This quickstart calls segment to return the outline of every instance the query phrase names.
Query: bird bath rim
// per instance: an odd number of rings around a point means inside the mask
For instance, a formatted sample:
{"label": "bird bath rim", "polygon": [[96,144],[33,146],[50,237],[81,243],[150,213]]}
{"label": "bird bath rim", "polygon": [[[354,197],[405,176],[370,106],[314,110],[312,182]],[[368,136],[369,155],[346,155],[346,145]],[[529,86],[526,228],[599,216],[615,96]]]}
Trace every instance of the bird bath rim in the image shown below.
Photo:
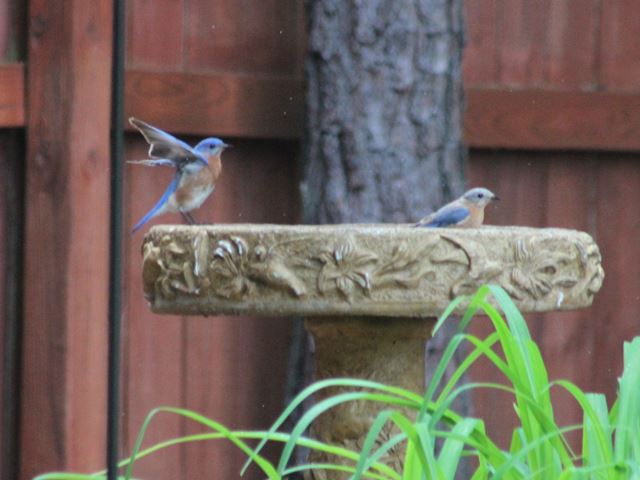
{"label": "bird bath rim", "polygon": [[432,317],[439,315],[456,295],[470,294],[483,283],[496,283],[509,292],[522,312],[536,312],[582,308],[590,305],[603,280],[600,252],[592,238],[584,232],[554,228],[507,227],[485,226],[473,229],[417,228],[410,224],[280,225],[269,224],[218,224],[193,226],[161,225],[153,227],[145,237],[143,245],[143,274],[145,294],[155,312],[210,315],[225,314],[261,315]]}

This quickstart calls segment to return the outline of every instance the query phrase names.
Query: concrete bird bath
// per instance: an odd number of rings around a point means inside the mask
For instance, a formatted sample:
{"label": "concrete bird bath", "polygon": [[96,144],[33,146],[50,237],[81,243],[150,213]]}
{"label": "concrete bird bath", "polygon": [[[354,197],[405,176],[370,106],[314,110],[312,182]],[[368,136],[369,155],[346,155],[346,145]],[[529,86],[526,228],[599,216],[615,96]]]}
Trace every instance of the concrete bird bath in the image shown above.
{"label": "concrete bird bath", "polygon": [[[419,229],[404,225],[331,225],[315,226],[237,225],[157,226],[150,230],[143,244],[143,275],[145,295],[155,313],[207,315],[225,314],[303,316],[315,342],[316,379],[350,376],[375,380],[422,393],[425,387],[424,346],[436,318],[456,295],[473,293],[483,283],[499,284],[509,292],[522,312],[541,312],[589,307],[604,278],[598,247],[587,233],[569,230],[510,227],[485,227],[478,229]],[[375,415],[375,405],[353,404],[320,416],[314,428],[319,439],[357,449]]]}

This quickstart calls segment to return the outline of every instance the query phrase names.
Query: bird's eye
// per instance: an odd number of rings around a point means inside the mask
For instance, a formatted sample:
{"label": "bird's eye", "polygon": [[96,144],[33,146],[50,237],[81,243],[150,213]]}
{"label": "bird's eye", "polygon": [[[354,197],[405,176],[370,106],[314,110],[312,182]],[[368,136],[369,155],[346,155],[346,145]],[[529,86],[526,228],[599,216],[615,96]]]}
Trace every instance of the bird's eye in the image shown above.
{"label": "bird's eye", "polygon": [[484,196],[484,194],[483,193],[479,193],[477,194],[478,198],[483,198]]}

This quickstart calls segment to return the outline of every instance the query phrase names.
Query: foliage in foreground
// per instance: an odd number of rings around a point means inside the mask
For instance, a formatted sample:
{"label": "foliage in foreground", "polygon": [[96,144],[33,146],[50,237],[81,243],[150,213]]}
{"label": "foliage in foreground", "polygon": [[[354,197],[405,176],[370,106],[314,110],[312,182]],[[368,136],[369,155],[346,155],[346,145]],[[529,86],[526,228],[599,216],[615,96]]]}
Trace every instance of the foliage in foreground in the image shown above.
{"label": "foliage in foreground", "polygon": [[[313,384],[298,395],[267,432],[233,431],[214,421],[189,410],[167,407],[156,408],[147,417],[139,434],[131,457],[121,462],[122,478],[131,479],[135,460],[176,444],[226,438],[248,456],[244,471],[253,462],[268,479],[282,479],[293,473],[311,469],[340,470],[355,478],[407,480],[420,479],[454,479],[462,457],[470,455],[478,459],[473,479],[640,479],[640,341],[640,337],[624,344],[624,368],[614,405],[609,411],[603,394],[585,393],[569,381],[550,382],[538,347],[532,340],[524,319],[504,290],[495,286],[482,286],[471,299],[456,298],[437,322],[434,334],[462,301],[469,301],[469,306],[460,323],[458,332],[451,340],[423,396],[398,388],[359,379],[333,379]],[[355,401],[377,401],[385,407],[375,420],[360,452],[354,452],[302,436],[312,422],[323,412],[340,404]],[[509,450],[499,449],[485,432],[484,423],[480,419],[460,417],[448,407],[463,390],[489,388],[512,392],[519,425],[513,432]],[[149,423],[160,413],[181,415],[208,428],[206,433],[171,439],[141,450],[142,442]],[[583,424],[561,428],[556,424],[550,393],[552,387],[567,390],[583,410]],[[460,378],[478,358],[485,356],[505,376],[506,384],[458,384]],[[308,397],[321,389],[341,387],[341,392],[318,403],[304,414],[290,433],[277,432],[289,416]],[[296,445],[329,453],[343,459],[343,464],[313,464],[290,466],[290,460]],[[478,310],[487,315],[493,324],[494,332],[482,340],[464,331]],[[401,442],[407,443],[403,471],[397,472],[379,461],[388,451]],[[39,476],[37,480],[83,480],[105,478],[105,471],[89,474],[52,473]],[[443,380],[447,364],[464,342],[470,344],[467,355],[448,382]],[[271,463],[259,453],[268,441],[284,445],[278,464]],[[574,452],[565,437],[566,432],[577,430],[582,432],[581,452]],[[400,432],[380,445],[376,440],[383,427],[393,423]],[[404,414],[407,410],[415,412],[412,419]],[[487,300],[491,294],[499,309]],[[260,440],[256,447],[249,446],[251,440]],[[436,439],[440,439],[441,447],[436,448]]]}

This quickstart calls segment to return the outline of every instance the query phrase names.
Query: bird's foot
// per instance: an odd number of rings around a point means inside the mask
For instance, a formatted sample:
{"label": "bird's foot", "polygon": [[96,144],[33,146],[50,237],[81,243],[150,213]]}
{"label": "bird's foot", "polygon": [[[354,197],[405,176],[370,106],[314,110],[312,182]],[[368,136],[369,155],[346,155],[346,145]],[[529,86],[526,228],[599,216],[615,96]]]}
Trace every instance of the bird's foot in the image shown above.
{"label": "bird's foot", "polygon": [[181,211],[180,213],[181,213],[185,221],[190,225],[197,225],[197,223],[193,216],[190,213],[190,212]]}

